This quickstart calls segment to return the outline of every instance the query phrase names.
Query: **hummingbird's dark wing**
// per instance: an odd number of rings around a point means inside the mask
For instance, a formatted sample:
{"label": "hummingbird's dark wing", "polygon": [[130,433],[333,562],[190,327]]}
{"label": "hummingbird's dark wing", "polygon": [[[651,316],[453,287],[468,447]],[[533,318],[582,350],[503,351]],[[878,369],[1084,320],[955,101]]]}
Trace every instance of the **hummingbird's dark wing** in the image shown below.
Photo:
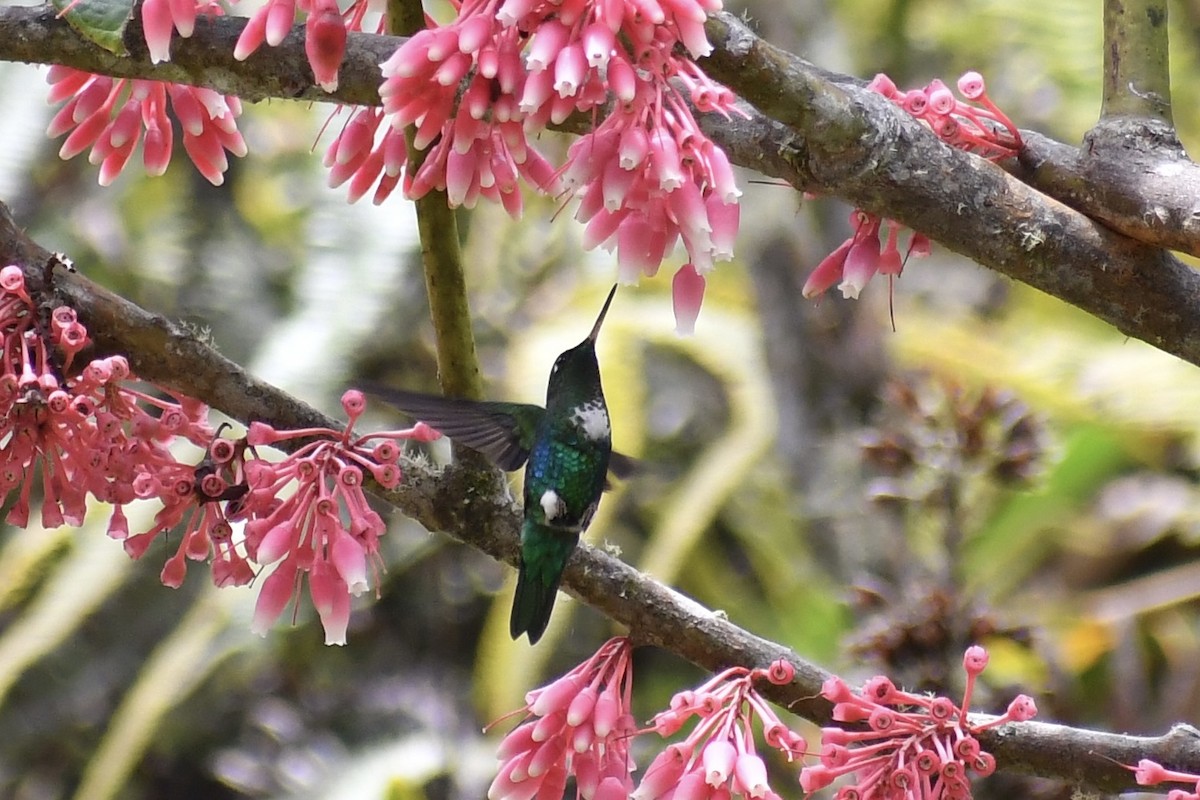
{"label": "hummingbird's dark wing", "polygon": [[529,404],[473,401],[407,391],[372,385],[364,390],[376,395],[406,414],[430,426],[452,440],[478,451],[503,470],[512,471],[521,467],[528,458],[535,429],[545,411],[542,407]]}

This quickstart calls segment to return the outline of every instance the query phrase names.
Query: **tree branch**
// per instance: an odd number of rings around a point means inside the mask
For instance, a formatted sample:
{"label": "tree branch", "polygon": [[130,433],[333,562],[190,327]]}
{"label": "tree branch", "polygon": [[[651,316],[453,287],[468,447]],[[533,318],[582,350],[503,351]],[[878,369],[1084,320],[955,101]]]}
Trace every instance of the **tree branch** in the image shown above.
{"label": "tree branch", "polygon": [[[1200,366],[1200,276],[1168,254],[1116,234],[987,163],[944,145],[928,130],[882,98],[764,42],[728,14],[711,17],[707,30],[717,49],[703,66],[766,113],[733,123],[708,114],[700,121],[705,131],[738,163],[796,186],[840,196],[865,210],[898,220],[982,264],[1078,306],[1130,334]],[[232,59],[232,46],[244,20],[227,18],[199,21],[193,38],[174,41],[173,62],[155,67],[141,53],[122,60],[84,42],[63,22],[38,9],[0,8],[0,59],[58,63],[111,74],[199,83],[254,99],[280,88],[279,96],[332,99],[348,103],[378,103],[378,63],[393,51],[399,39],[361,34],[352,35],[338,90],[331,96],[299,84],[300,76],[309,76],[298,29],[279,47],[262,49],[243,64]],[[1200,248],[1194,211],[1200,204],[1188,202],[1174,208],[1155,204],[1165,228],[1186,220],[1176,238]],[[1198,181],[1190,187],[1190,197],[1200,190]],[[1060,149],[1047,158],[1067,158]],[[1124,162],[1113,159],[1114,171]]]}
{"label": "tree branch", "polygon": [[[49,286],[45,279],[53,256],[20,231],[7,207],[0,203],[0,263],[22,265],[32,295],[50,294],[75,308],[93,336],[99,353],[124,353],[138,376],[186,393],[241,421],[262,420],[280,428],[318,426],[339,427],[343,424],[253,377],[169,320],[148,312],[77,275],[55,270]],[[760,687],[767,697],[814,722],[828,723],[832,706],[818,694],[828,673],[780,645],[761,638],[598,549],[583,545],[575,552],[564,575],[563,585],[571,594],[628,627],[639,644],[655,645],[712,672],[732,665],[763,666],[786,657],[797,669],[791,685]],[[1081,789],[1110,792],[1134,788],[1133,774],[1119,765],[1150,757],[1169,767],[1200,773],[1200,734],[1186,726],[1177,726],[1162,737],[1134,737],[1035,722],[1008,725],[984,733],[980,741],[1005,770],[1068,780]],[[456,464],[439,471],[408,461],[400,488],[379,495],[430,530],[441,531],[510,565],[516,565],[520,512],[497,482],[491,492],[480,492],[476,471]]]}
{"label": "tree branch", "polygon": [[[443,393],[452,396],[483,400],[483,386],[472,328],[472,319],[469,309],[456,213],[449,203],[447,191],[435,189],[415,201],[423,269],[435,336],[439,382]],[[393,0],[388,4],[388,32],[412,35],[424,26],[424,14],[419,0]],[[411,174],[417,171],[429,153],[414,148],[415,130],[411,125],[405,132],[408,155],[407,168]]]}

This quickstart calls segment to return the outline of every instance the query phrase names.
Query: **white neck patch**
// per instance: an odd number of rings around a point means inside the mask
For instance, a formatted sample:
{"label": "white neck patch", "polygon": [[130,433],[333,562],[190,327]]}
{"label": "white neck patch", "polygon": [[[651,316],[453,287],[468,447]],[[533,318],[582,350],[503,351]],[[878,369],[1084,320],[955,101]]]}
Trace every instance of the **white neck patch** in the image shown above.
{"label": "white neck patch", "polygon": [[611,438],[611,428],[608,414],[603,402],[582,405],[575,408],[571,413],[570,420],[582,430],[587,438],[592,441],[602,441]]}

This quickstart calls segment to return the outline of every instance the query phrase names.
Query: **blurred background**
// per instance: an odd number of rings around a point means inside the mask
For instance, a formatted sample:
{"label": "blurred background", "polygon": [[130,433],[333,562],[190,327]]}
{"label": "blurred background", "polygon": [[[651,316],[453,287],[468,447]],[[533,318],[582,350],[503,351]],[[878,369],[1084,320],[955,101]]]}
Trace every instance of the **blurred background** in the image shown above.
{"label": "blurred background", "polygon": [[[1200,720],[1200,421],[1200,372],[1063,304],[936,247],[890,287],[878,276],[857,303],[829,295],[818,305],[799,296],[808,271],[849,234],[849,208],[833,200],[801,201],[795,192],[743,172],[743,224],[736,261],[714,271],[694,337],[677,337],[670,307],[670,261],[657,277],[620,291],[601,338],[600,356],[617,448],[642,460],[643,470],[605,497],[588,539],[744,625],[855,681],[883,671],[910,687],[958,692],[962,648],[980,640],[993,652],[980,707],[999,709],[1019,690],[1035,696],[1044,719],[1130,732],[1162,732],[1171,722]],[[178,591],[162,587],[157,575],[175,545],[158,544],[138,563],[104,535],[104,513],[81,530],[0,530],[0,797],[18,800],[185,798],[480,798],[493,774],[496,733],[481,727],[523,703],[523,693],[582,660],[618,628],[588,608],[561,597],[550,631],[536,648],[507,639],[512,574],[489,559],[391,513],[380,593],[356,604],[347,647],[328,647],[307,604],[263,639],[248,633],[253,590],[214,590],[199,566]],[[83,157],[64,163],[46,136],[45,68],[0,63],[0,196],[41,245],[66,252],[86,275],[148,308],[205,330],[221,351],[282,388],[335,414],[341,390],[362,378],[433,391],[436,372],[411,208],[399,195],[377,208],[326,188],[319,132],[331,108],[280,101],[248,106],[240,123],[252,155],[233,163],[221,188],[208,185],[179,152],[166,177],[146,180],[132,167],[107,190]],[[867,78],[883,70],[905,89],[979,69],[993,98],[1019,125],[1076,144],[1096,117],[1100,94],[1100,6],[1086,0],[845,0],[831,2],[740,3],[763,36],[825,67]],[[581,229],[549,201],[529,198],[521,223],[490,206],[460,215],[478,346],[492,397],[541,402],[553,356],[582,339],[616,271],[609,254],[581,252]],[[635,702],[642,721],[703,676],[663,652],[638,651]],[[1200,2],[1171,5],[1175,74],[1195,75]],[[1199,84],[1175,82],[1175,113],[1185,144],[1197,153]],[[1058,785],[995,776],[979,796],[1067,796]],[[797,798],[796,770],[777,765],[776,791]],[[396,428],[401,418],[381,408],[364,425]]]}

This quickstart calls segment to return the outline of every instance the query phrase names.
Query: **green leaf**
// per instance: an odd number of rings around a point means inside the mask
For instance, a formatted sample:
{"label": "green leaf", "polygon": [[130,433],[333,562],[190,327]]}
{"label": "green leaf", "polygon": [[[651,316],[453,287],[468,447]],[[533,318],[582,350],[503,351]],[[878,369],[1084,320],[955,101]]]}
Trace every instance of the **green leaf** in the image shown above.
{"label": "green leaf", "polygon": [[125,28],[132,16],[134,0],[79,0],[73,3],[69,0],[52,0],[54,6],[61,11],[65,8],[69,8],[64,15],[68,23],[83,36],[112,53],[123,56],[129,54],[123,40]]}

